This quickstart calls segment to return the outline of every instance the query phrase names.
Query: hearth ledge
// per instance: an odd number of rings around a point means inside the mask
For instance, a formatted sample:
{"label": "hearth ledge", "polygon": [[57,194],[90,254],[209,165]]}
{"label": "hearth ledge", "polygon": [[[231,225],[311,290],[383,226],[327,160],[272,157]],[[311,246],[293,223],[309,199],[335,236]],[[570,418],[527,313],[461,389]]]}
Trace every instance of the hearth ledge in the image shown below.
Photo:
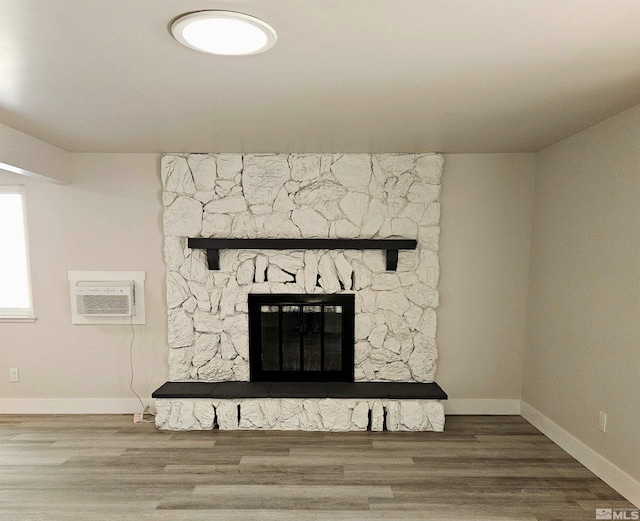
{"label": "hearth ledge", "polygon": [[156,399],[156,427],[162,430],[179,431],[220,429],[225,430],[290,430],[340,432],[357,431],[426,431],[443,432],[445,420],[443,403],[439,400],[350,399],[256,398],[252,399]]}

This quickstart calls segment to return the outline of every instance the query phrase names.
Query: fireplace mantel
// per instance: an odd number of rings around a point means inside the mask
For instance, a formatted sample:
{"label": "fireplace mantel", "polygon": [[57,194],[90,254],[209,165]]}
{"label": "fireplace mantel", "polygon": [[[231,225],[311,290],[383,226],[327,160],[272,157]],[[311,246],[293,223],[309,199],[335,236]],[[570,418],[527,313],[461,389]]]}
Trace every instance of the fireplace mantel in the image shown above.
{"label": "fireplace mantel", "polygon": [[188,247],[192,249],[207,249],[207,262],[210,270],[219,270],[219,249],[285,250],[386,250],[386,271],[396,271],[399,250],[416,250],[417,241],[409,239],[323,239],[319,238],[309,239],[262,239],[258,238],[252,239],[188,238]]}

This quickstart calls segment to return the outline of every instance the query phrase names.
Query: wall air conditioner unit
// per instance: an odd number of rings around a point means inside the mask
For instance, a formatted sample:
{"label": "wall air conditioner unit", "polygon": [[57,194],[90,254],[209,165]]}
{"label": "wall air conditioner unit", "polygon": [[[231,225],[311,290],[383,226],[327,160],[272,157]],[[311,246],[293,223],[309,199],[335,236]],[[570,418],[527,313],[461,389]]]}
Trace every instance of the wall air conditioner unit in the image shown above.
{"label": "wall air conditioner unit", "polygon": [[129,317],[135,315],[135,288],[134,281],[77,281],[73,289],[75,309],[77,315],[90,317]]}

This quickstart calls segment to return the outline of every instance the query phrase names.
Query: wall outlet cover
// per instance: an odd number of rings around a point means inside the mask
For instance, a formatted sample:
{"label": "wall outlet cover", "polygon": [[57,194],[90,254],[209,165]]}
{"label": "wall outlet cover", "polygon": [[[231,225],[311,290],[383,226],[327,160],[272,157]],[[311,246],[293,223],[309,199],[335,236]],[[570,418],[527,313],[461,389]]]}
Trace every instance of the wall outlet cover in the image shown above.
{"label": "wall outlet cover", "polygon": [[603,432],[606,432],[606,428],[607,414],[601,411],[599,414],[599,430]]}

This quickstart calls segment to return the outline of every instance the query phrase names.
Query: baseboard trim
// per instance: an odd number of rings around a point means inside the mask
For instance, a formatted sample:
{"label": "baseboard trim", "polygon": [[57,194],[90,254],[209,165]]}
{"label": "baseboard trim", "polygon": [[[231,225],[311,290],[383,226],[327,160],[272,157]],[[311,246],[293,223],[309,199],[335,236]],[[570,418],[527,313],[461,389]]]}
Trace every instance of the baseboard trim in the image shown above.
{"label": "baseboard trim", "polygon": [[[111,399],[94,398],[82,399],[50,399],[28,398],[22,399],[0,398],[0,414],[22,414],[26,415],[33,414],[130,414],[142,411],[141,403],[135,398]],[[143,399],[144,403],[152,406],[154,401],[150,399]]]}
{"label": "baseboard trim", "polygon": [[522,400],[521,405],[521,415],[550,439],[633,504],[640,508],[640,482],[612,463],[530,405]]}
{"label": "baseboard trim", "polygon": [[445,407],[445,415],[520,415],[520,399],[449,399],[443,402]]}
{"label": "baseboard trim", "polygon": [[[87,399],[70,399],[59,398],[55,399],[27,398],[22,399],[0,398],[0,414],[125,414],[141,412],[141,407],[138,399],[105,399],[101,398]],[[443,402],[445,409],[445,414],[458,415],[520,415],[520,401],[508,399],[450,399]],[[144,403],[153,407],[154,399],[143,399]]]}
{"label": "baseboard trim", "polygon": [[[55,399],[33,398],[14,399],[8,398],[0,398],[0,414],[126,414],[140,412],[141,407],[138,399],[105,399],[101,398],[87,399],[70,399],[59,398]],[[466,415],[520,415],[520,401],[507,399],[450,399],[443,402],[445,407],[445,414]],[[154,405],[154,399],[143,399],[145,404]]]}

